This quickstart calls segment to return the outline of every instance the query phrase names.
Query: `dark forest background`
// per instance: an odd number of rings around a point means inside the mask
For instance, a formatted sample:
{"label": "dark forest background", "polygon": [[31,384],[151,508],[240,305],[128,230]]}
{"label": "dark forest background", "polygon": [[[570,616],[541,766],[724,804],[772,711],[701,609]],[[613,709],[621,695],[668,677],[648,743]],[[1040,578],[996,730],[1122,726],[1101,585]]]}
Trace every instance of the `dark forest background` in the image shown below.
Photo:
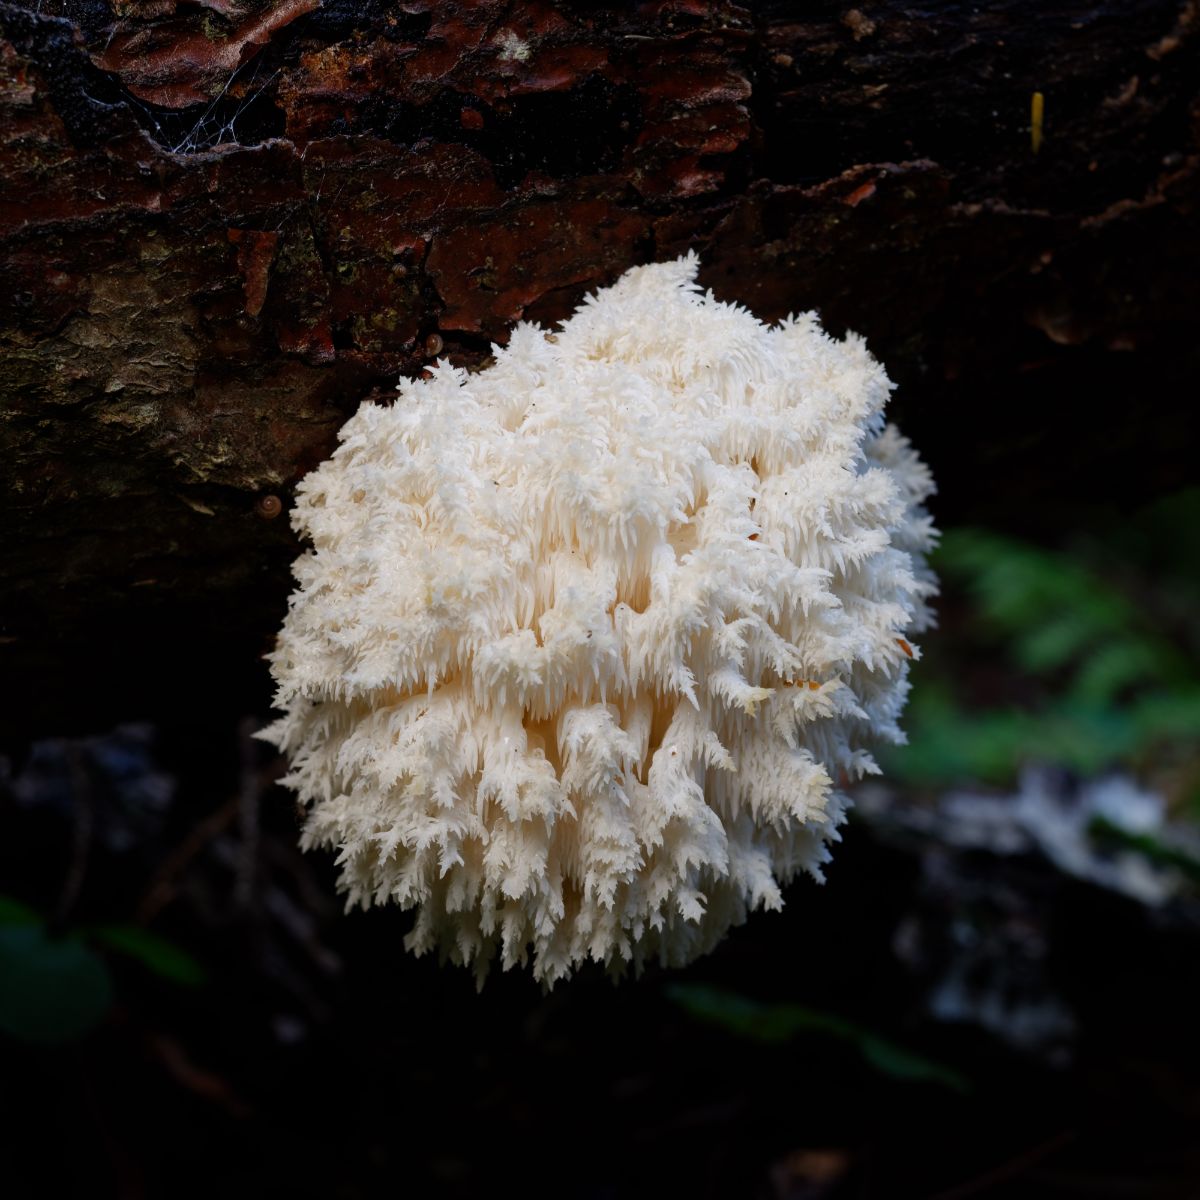
{"label": "dark forest background", "polygon": [[[299,0],[29,0],[0,5],[0,489],[0,1158],[5,1196],[680,1196],[821,1200],[848,1197],[1194,1197],[1200,1195],[1200,475],[1195,468],[1200,362],[1200,10],[1176,2],[627,4]],[[329,859],[296,850],[297,816],[255,731],[269,719],[271,686],[263,659],[285,607],[296,544],[285,516],[297,479],[329,453],[344,417],[438,356],[477,367],[518,318],[552,322],[627,268],[696,248],[708,287],[768,319],[815,307],[831,331],[859,330],[898,384],[890,413],[934,469],[943,598],[914,675],[908,746],[889,756],[883,781],[863,789],[823,886],[795,883],[782,916],[758,915],[692,968],[613,983],[588,972],[546,995],[519,973],[487,981],[404,954],[401,912],[342,913]]]}

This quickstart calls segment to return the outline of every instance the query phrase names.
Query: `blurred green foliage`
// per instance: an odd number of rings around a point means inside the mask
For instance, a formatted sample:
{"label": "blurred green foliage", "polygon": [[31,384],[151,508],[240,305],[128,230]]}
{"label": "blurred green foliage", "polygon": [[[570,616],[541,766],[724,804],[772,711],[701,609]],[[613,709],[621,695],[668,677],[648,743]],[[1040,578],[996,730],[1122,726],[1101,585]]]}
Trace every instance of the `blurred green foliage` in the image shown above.
{"label": "blurred green foliage", "polygon": [[0,1029],[27,1041],[60,1042],[79,1035],[98,1025],[112,1004],[112,979],[104,962],[77,937],[54,938],[42,924],[10,924],[0,928]]}
{"label": "blurred green foliage", "polygon": [[205,980],[203,969],[188,953],[170,942],[134,924],[116,924],[58,932],[32,907],[11,897],[0,895],[0,1031],[27,1041],[58,1043],[83,1035],[101,1023],[112,1005],[115,985],[107,961],[97,947],[107,948],[134,960],[154,974],[180,985],[193,986]]}
{"label": "blurred green foliage", "polygon": [[175,944],[139,926],[131,924],[115,924],[96,927],[90,930],[90,937],[103,945],[135,960],[152,973],[170,981],[185,986],[196,986],[204,982],[206,976],[202,967],[191,955]]}
{"label": "blurred green foliage", "polygon": [[917,667],[907,722],[910,744],[888,756],[888,769],[907,781],[935,785],[964,780],[1008,784],[1024,761],[1052,762],[1088,774],[1119,766],[1140,774],[1171,768],[1187,801],[1200,806],[1200,501],[1200,489],[1189,488],[1131,517],[1106,517],[1104,537],[1082,538],[1064,550],[1046,549],[984,530],[964,528],[948,531],[933,559],[954,619],[925,639],[926,659]]}
{"label": "blurred green foliage", "polygon": [[738,1037],[771,1044],[785,1043],[802,1034],[811,1034],[839,1040],[851,1045],[872,1068],[895,1079],[916,1082],[931,1082],[965,1093],[971,1089],[965,1078],[950,1068],[928,1059],[835,1015],[822,1012],[789,1002],[763,1003],[739,994],[702,984],[672,984],[665,989],[666,996],[694,1019],[719,1026]]}
{"label": "blurred green foliage", "polygon": [[111,1005],[113,993],[112,979],[104,961],[77,936],[56,936],[36,911],[12,897],[0,896],[0,1030],[27,1041],[60,1042],[81,1035],[100,1023]]}

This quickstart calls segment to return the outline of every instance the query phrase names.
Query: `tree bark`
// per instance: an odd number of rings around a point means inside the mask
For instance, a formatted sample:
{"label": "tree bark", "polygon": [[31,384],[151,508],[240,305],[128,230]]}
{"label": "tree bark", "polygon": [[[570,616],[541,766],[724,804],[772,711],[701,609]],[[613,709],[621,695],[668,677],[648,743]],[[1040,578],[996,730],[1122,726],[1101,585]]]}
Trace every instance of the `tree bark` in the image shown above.
{"label": "tree bark", "polygon": [[519,319],[553,322],[631,265],[699,250],[706,284],[765,319],[816,307],[830,330],[859,330],[900,385],[893,412],[931,462],[942,487],[942,520],[988,519],[1028,533],[1070,523],[1073,503],[1110,487],[1116,505],[1177,485],[1189,475],[1200,309],[1200,10],[1178,0],[1014,0],[999,4],[704,4],[686,1],[611,6],[493,0],[29,0],[0,7],[0,443],[4,456],[0,652],[13,734],[153,714],[262,709],[270,691],[261,658],[284,611],[295,544],[285,515],[294,482],[330,452],[345,416],[439,356],[476,367]]}

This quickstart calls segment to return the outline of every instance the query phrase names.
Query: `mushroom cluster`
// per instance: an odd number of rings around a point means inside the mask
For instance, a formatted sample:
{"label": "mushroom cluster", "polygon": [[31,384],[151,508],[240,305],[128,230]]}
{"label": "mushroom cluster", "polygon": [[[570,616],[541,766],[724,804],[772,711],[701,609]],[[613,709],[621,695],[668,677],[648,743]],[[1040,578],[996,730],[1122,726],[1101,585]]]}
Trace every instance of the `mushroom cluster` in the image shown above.
{"label": "mushroom cluster", "polygon": [[875,767],[871,744],[898,741],[913,635],[929,623],[930,475],[882,413],[892,384],[859,338],[830,339],[811,313],[771,327],[699,290],[695,256],[634,269],[588,299],[556,333],[520,324],[489,367],[471,375],[440,361],[427,380],[402,382],[394,405],[364,404],[342,430],[338,451],[301,483],[292,521],[313,547],[295,563],[296,589],[271,662],[283,716],[263,732],[291,761],[286,781],[307,808],[303,846],[334,848],[350,905],[394,903],[417,914],[405,944],[418,954],[434,948],[483,976],[497,955],[504,968],[531,960],[534,976],[550,985],[590,958],[609,965],[682,964],[705,952],[754,909],[781,907],[783,886],[803,871],[819,878],[847,804],[845,787]]}

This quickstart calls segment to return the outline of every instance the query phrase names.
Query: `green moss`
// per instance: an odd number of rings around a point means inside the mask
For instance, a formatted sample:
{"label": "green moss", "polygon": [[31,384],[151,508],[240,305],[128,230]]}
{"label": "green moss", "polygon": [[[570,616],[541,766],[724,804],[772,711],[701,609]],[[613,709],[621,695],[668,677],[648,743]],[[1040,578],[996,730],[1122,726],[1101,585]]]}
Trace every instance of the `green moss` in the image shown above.
{"label": "green moss", "polygon": [[206,11],[201,21],[201,30],[205,38],[214,42],[227,40],[230,34],[230,26],[228,22],[212,11]]}

